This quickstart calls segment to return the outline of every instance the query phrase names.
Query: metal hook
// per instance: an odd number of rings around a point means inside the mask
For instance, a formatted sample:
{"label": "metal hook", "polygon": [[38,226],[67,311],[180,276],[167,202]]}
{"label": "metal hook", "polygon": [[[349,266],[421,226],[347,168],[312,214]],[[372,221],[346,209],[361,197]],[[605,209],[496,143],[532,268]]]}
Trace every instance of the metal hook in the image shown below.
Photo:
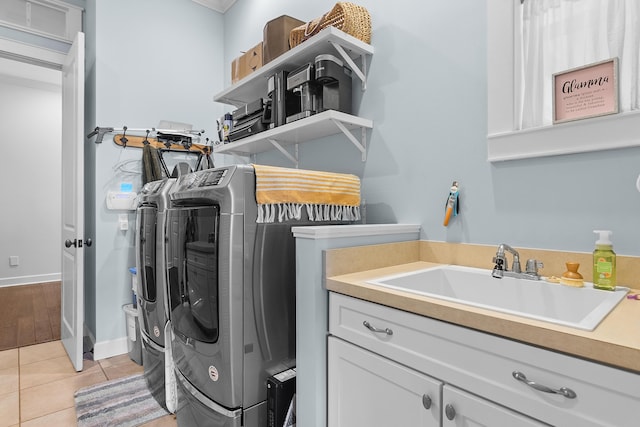
{"label": "metal hook", "polygon": [[182,138],[181,143],[184,148],[188,151],[189,151],[192,145],[192,143],[191,138]]}
{"label": "metal hook", "polygon": [[127,148],[126,147],[128,140],[126,137],[127,126],[123,126],[123,135],[120,139],[120,141],[123,145],[123,148]]}
{"label": "metal hook", "polygon": [[207,166],[209,168],[214,168],[215,166],[213,161],[212,156],[213,151],[211,146],[211,142],[209,138],[205,138],[206,145],[203,147],[203,151],[206,158]]}
{"label": "metal hook", "polygon": [[150,143],[148,139],[148,138],[150,131],[151,130],[146,130],[146,135],[144,141],[143,139],[143,144],[145,145],[149,145]]}

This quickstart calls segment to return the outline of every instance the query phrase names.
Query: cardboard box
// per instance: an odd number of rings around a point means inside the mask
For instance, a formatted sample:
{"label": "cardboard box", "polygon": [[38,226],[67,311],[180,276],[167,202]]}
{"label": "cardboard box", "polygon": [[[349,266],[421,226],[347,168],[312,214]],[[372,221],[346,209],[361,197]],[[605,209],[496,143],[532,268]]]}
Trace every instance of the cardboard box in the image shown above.
{"label": "cardboard box", "polygon": [[305,24],[305,22],[286,15],[283,15],[268,22],[263,29],[263,64],[267,63],[286,52],[290,49],[289,42],[289,34],[292,29],[301,25]]}
{"label": "cardboard box", "polygon": [[232,83],[235,83],[263,65],[263,45],[261,41],[255,46],[242,55],[232,61],[231,68],[231,77]]}

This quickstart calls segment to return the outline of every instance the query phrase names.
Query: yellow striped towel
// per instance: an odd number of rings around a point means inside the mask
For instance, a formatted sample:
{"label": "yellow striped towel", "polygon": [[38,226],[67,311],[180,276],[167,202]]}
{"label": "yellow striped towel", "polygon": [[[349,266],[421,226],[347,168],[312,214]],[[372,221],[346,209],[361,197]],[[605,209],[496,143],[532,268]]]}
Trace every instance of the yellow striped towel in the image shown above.
{"label": "yellow striped towel", "polygon": [[355,221],[360,219],[360,180],[356,175],[327,172],[284,168],[254,164],[256,179],[256,200],[258,204],[258,217],[257,222],[275,222],[277,210],[278,221],[282,221],[301,218],[302,208],[306,208],[309,219],[313,221]]}

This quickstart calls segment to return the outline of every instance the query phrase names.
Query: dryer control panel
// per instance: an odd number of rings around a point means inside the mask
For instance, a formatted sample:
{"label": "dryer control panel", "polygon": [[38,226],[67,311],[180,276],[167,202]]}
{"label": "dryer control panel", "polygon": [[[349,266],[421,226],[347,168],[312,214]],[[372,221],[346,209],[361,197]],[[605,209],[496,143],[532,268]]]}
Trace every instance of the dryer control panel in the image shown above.
{"label": "dryer control panel", "polygon": [[178,191],[182,191],[190,189],[215,186],[220,185],[229,172],[229,168],[217,168],[215,169],[205,170],[185,175],[179,178],[176,190]]}
{"label": "dryer control panel", "polygon": [[199,186],[202,187],[219,185],[220,183],[226,175],[228,171],[227,169],[215,169],[217,170],[206,171],[208,172]]}

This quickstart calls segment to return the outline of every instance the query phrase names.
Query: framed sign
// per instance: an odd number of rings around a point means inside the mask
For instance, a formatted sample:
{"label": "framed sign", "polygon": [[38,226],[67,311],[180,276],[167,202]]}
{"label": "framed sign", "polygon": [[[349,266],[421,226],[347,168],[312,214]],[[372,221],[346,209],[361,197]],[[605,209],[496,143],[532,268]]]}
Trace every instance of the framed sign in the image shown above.
{"label": "framed sign", "polygon": [[618,57],[553,74],[553,124],[612,114],[619,113],[618,88]]}

